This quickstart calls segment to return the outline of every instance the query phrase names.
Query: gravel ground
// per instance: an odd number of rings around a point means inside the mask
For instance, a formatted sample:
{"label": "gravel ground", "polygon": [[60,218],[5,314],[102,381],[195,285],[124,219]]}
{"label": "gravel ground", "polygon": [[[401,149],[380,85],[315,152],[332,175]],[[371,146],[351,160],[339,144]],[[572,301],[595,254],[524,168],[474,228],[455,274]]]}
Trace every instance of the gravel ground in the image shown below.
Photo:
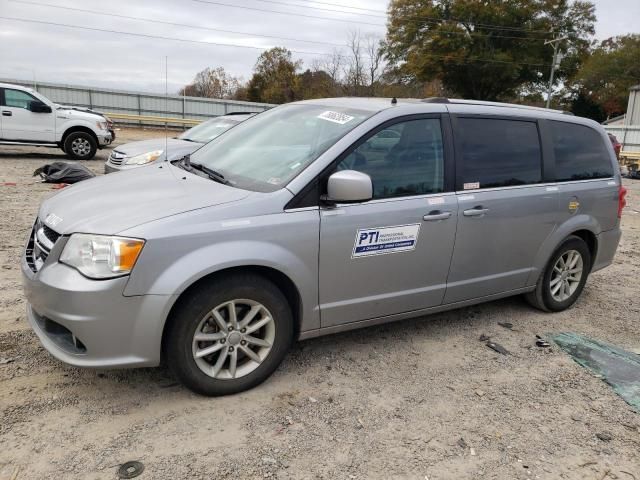
{"label": "gravel ground", "polygon": [[[263,385],[244,394],[214,399],[200,397],[179,386],[165,369],[148,369],[100,372],[70,368],[53,359],[40,345],[26,323],[18,262],[39,202],[53,191],[51,185],[40,183],[30,175],[41,164],[64,158],[58,150],[0,147],[0,479],[115,479],[118,466],[128,460],[141,460],[147,468],[139,478],[297,478],[358,479],[385,478],[421,479],[640,479],[640,417],[602,381],[575,363],[557,348],[535,348],[535,335],[570,330],[635,351],[640,347],[640,182],[624,181],[630,192],[623,222],[624,235],[613,266],[592,275],[580,301],[571,311],[546,315],[530,308],[518,297],[431,316],[298,343],[274,376]],[[157,131],[121,130],[116,143],[155,136]],[[490,337],[513,353],[508,356],[498,355],[478,339],[482,334]],[[108,149],[86,165],[100,174]],[[513,331],[499,326],[497,322],[512,322]]]}

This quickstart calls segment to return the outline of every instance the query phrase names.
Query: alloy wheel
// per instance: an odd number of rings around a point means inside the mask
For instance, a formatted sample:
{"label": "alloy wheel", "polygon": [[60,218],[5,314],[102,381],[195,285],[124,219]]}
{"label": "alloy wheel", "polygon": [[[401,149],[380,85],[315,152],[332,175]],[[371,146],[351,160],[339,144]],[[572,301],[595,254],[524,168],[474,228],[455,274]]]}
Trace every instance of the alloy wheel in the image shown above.
{"label": "alloy wheel", "polygon": [[582,256],[577,250],[568,250],[559,257],[553,268],[549,285],[552,298],[559,302],[564,302],[574,294],[578,287],[582,278],[583,272],[583,261]]}
{"label": "alloy wheel", "polygon": [[236,379],[247,375],[259,367],[271,351],[275,338],[276,325],[271,314],[265,306],[255,301],[247,299],[236,299],[218,305],[202,318],[195,331],[192,343],[192,352],[195,362],[202,372],[211,377],[218,379]]}

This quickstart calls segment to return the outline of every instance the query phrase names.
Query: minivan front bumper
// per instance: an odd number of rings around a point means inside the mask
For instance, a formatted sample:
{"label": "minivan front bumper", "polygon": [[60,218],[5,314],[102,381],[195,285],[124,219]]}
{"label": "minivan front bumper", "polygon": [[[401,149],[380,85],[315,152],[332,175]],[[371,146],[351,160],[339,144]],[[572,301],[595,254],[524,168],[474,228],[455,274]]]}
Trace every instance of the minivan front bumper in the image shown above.
{"label": "minivan front bumper", "polygon": [[160,361],[162,330],[172,296],[148,295],[127,297],[122,294],[128,277],[97,281],[86,278],[74,269],[58,262],[50,257],[36,273],[27,261],[27,255],[22,256],[22,273],[24,290],[27,301],[27,318],[42,344],[53,356],[66,363],[74,366],[107,368],[157,366]]}

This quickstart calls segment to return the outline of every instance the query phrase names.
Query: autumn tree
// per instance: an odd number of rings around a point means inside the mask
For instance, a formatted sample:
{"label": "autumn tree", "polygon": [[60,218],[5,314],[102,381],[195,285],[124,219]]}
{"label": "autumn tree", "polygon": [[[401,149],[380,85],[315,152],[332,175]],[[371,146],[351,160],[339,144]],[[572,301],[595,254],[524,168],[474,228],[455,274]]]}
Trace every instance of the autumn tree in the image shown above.
{"label": "autumn tree", "polygon": [[179,91],[180,95],[211,98],[226,99],[234,98],[242,85],[242,80],[227,73],[222,66],[217,68],[207,68],[196,74],[194,80]]}
{"label": "autumn tree", "polygon": [[386,41],[386,57],[400,76],[420,81],[441,80],[444,88],[464,98],[490,100],[508,99],[517,96],[521,90],[542,90],[549,76],[552,48],[544,43],[546,39],[567,37],[562,46],[566,56],[556,77],[557,82],[563,82],[576,68],[589,46],[589,39],[594,33],[594,5],[588,1],[556,0],[509,0],[492,2],[473,0],[391,0]]}
{"label": "autumn tree", "polygon": [[595,117],[599,109],[608,117],[624,113],[627,105],[630,87],[640,83],[640,34],[634,34],[607,39],[600,43],[585,60],[572,80],[572,88],[574,95],[572,99],[574,114],[576,109],[588,109],[592,114],[588,116]]}
{"label": "autumn tree", "polygon": [[255,101],[280,104],[295,100],[296,84],[296,73],[302,65],[302,61],[292,59],[292,53],[287,49],[283,47],[275,47],[264,52],[259,56],[254,68],[254,73],[248,84],[248,97],[251,101]]}

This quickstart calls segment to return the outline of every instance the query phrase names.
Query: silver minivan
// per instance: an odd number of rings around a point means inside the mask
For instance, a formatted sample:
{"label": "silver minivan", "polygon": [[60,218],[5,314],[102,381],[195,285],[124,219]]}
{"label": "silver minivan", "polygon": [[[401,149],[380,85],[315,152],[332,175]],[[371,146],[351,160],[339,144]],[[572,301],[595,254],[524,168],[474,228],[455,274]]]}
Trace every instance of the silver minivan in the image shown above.
{"label": "silver minivan", "polygon": [[578,299],[590,273],[611,264],[621,235],[620,220],[625,194],[612,146],[600,124],[556,111],[503,104],[443,99],[407,100],[344,98],[307,101],[283,105],[249,119],[182,160],[92,179],[62,190],[42,204],[21,261],[29,322],[47,350],[63,362],[82,367],[152,367],[164,360],[186,386],[207,396],[240,392],[262,382],[277,368],[293,341],[523,294],[534,307],[551,312],[567,309]]}

